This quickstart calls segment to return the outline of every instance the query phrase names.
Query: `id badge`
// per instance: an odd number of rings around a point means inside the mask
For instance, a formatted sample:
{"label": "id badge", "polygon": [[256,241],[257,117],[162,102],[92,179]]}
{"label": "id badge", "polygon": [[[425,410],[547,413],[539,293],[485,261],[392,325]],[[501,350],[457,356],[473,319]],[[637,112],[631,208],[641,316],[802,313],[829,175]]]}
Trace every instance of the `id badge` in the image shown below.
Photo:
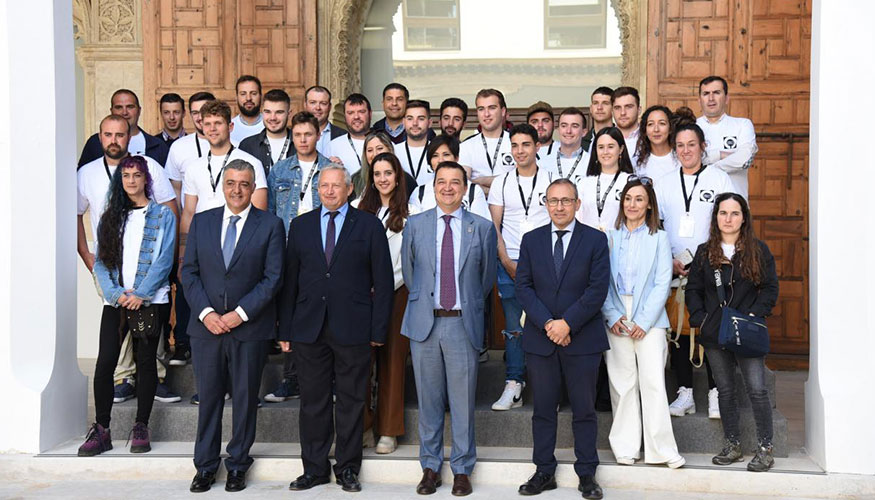
{"label": "id badge", "polygon": [[528,232],[534,229],[534,224],[527,219],[524,219],[520,224],[520,235],[522,236],[526,234]]}
{"label": "id badge", "polygon": [[694,236],[695,225],[695,221],[691,214],[687,213],[681,217],[681,219],[678,231],[678,236],[682,238],[690,238]]}

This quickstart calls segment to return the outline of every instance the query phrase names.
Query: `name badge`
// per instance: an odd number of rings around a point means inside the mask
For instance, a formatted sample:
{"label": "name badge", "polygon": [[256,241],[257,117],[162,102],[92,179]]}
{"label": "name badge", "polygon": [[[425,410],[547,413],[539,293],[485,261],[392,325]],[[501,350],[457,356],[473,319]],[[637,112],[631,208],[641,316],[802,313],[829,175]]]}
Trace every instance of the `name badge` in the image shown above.
{"label": "name badge", "polygon": [[534,229],[534,224],[530,221],[528,219],[524,219],[520,224],[520,235],[522,236],[526,234],[528,232]]}
{"label": "name badge", "polygon": [[682,238],[690,238],[694,236],[695,225],[695,221],[691,214],[687,213],[681,217],[681,219],[678,231],[678,236]]}

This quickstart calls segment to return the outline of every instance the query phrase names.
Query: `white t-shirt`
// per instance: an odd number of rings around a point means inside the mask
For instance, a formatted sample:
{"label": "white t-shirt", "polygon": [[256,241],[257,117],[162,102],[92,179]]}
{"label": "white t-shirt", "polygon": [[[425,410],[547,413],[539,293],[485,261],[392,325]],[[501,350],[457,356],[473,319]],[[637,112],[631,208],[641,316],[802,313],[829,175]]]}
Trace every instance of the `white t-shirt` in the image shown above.
{"label": "white t-shirt", "polygon": [[636,175],[650,177],[654,182],[666,174],[676,171],[680,166],[674,153],[669,151],[669,154],[662,156],[650,155],[644,164],[638,164],[636,170]]}
{"label": "white t-shirt", "polygon": [[[460,146],[459,163],[472,169],[472,178],[496,176],[514,170],[516,165],[511,152],[510,135],[505,130],[499,138],[486,138],[486,145],[484,149],[482,133],[478,133],[463,141]],[[489,168],[491,162],[494,168]]]}
{"label": "white t-shirt", "polygon": [[[302,192],[304,196],[299,205],[299,214],[305,213],[313,209],[313,197],[312,192],[313,184],[316,182],[315,175],[312,171],[316,163],[315,161],[307,162],[299,160],[299,164],[302,172]],[[305,185],[305,184],[309,178],[310,183]]]}
{"label": "white t-shirt", "polygon": [[542,145],[539,149],[537,155],[540,166],[540,161],[548,157],[554,156],[558,150],[560,143],[554,140],[548,145]]}
{"label": "white t-shirt", "polygon": [[628,154],[632,163],[633,170],[637,168],[636,161],[637,163],[637,154],[636,156],[638,139],[640,134],[640,129],[637,128],[630,134],[629,138],[624,136],[625,147]]}
{"label": "white t-shirt", "polygon": [[[681,170],[670,172],[654,182],[661,217],[672,248],[673,255],[678,255],[687,249],[694,255],[697,247],[708,239],[710,222],[715,199],[719,194],[732,190],[732,184],[727,174],[718,168],[707,167],[699,171],[698,182],[695,175],[684,175],[684,185],[681,182]],[[682,186],[684,186],[690,201],[689,219],[687,213]]]}
{"label": "white t-shirt", "polygon": [[730,260],[731,260],[734,255],[736,249],[735,244],[733,244],[721,243],[721,247],[725,257]]}
{"label": "white t-shirt", "polygon": [[[184,195],[194,195],[198,197],[196,213],[222,206],[226,203],[222,187],[223,177],[222,167],[232,160],[239,159],[249,162],[255,169],[255,189],[267,188],[265,173],[261,162],[253,156],[235,147],[231,152],[229,158],[225,161],[228,155],[212,156],[206,154],[201,158],[192,158],[186,161],[184,168],[183,191]],[[208,169],[208,159],[211,163]],[[212,187],[215,180],[215,189]]]}
{"label": "white t-shirt", "polygon": [[128,148],[128,152],[132,155],[145,155],[146,147],[145,139],[145,135],[140,131],[138,134],[131,136],[129,141]]}
{"label": "white t-shirt", "polygon": [[256,123],[252,125],[245,123],[239,114],[232,118],[233,128],[230,134],[230,138],[231,142],[235,147],[239,146],[240,142],[245,139],[261,132],[264,128],[264,126],[261,114],[258,115]]}
{"label": "white t-shirt", "polygon": [[[549,185],[555,177],[551,172],[538,169],[536,175],[531,177],[518,176],[515,169],[496,177],[492,182],[488,196],[488,205],[498,205],[504,207],[501,233],[509,257],[514,260],[518,259],[522,236],[529,231],[536,228],[551,223],[543,198]],[[529,206],[526,214],[525,206]]]}
{"label": "white t-shirt", "polygon": [[[101,217],[105,209],[110,181],[110,176],[114,174],[118,166],[108,165],[109,176],[104,164],[103,156],[83,165],[77,172],[78,195],[77,208],[77,214],[82,215],[90,209],[93,242],[97,240],[97,228]],[[175,199],[175,193],[162,167],[154,160],[145,156],[149,171],[152,178],[152,199],[157,203],[165,203]]]}
{"label": "white t-shirt", "polygon": [[288,156],[288,153],[292,146],[290,135],[288,138],[290,143],[286,144],[286,137],[276,138],[272,138],[268,136],[267,138],[270,146],[270,152],[273,165],[274,164]]}
{"label": "white t-shirt", "polygon": [[580,148],[569,156],[563,155],[557,146],[547,163],[543,164],[539,161],[539,166],[547,167],[554,171],[557,175],[570,180],[577,184],[585,177],[590,157],[590,153]]}
{"label": "white t-shirt", "polygon": [[[577,214],[577,219],[584,224],[603,231],[614,227],[621,205],[620,195],[626,184],[629,174],[622,172],[607,174],[602,173],[597,176],[583,176],[578,184],[578,193],[581,200],[581,206]],[[603,209],[599,215],[597,198],[603,201]]]}
{"label": "white t-shirt", "polygon": [[[125,226],[123,239],[122,274],[122,282],[125,289],[132,289],[135,283],[141,245],[144,233],[147,206],[130,210]],[[159,288],[149,301],[154,304],[163,304],[168,303],[170,285]],[[104,300],[104,305],[112,305],[108,301]]]}
{"label": "white t-shirt", "polygon": [[167,175],[170,180],[182,182],[184,175],[184,165],[187,160],[191,158],[198,158],[206,156],[210,149],[210,144],[205,138],[199,137],[195,132],[182,137],[173,142],[170,147],[165,167]]}
{"label": "white t-shirt", "polygon": [[757,151],[756,136],[753,124],[749,119],[729,116],[725,114],[714,125],[703,116],[697,119],[697,123],[702,129],[705,135],[706,143],[706,158],[703,164],[716,166],[728,174],[733,185],[733,191],[748,199],[748,170]]}
{"label": "white t-shirt", "polygon": [[[485,194],[480,186],[470,182],[462,201],[462,208],[472,213],[480,216],[492,222],[491,216]],[[416,213],[420,213],[433,208],[437,207],[433,183],[418,185],[411,194],[409,204]]]}
{"label": "white t-shirt", "polygon": [[434,177],[434,173],[432,168],[426,158],[426,146],[419,147],[409,146],[406,140],[404,142],[394,145],[394,153],[404,170],[416,179],[417,185],[432,184]]}
{"label": "white t-shirt", "polygon": [[343,165],[351,175],[359,171],[362,167],[361,161],[364,145],[364,139],[354,139],[348,134],[344,134],[332,140],[329,145],[329,149],[328,157],[336,156],[342,161]]}

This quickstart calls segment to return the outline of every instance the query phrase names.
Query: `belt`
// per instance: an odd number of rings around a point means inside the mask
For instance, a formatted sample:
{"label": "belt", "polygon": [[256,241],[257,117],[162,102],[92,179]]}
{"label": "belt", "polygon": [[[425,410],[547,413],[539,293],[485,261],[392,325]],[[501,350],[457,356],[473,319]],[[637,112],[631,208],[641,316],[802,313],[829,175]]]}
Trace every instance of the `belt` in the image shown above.
{"label": "belt", "polygon": [[454,310],[434,309],[434,317],[459,317],[463,314],[461,310]]}

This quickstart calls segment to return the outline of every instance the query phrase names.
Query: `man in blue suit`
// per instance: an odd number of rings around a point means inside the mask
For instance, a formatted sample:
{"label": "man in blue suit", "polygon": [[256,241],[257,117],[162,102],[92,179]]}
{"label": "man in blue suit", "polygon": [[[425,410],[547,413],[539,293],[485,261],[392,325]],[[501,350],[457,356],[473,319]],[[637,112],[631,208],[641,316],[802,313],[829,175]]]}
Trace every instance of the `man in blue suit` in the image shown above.
{"label": "man in blue suit", "polygon": [[483,343],[485,300],[495,283],[497,266],[497,237],[493,223],[460,207],[467,190],[467,174],[457,162],[440,162],[435,171],[434,187],[437,207],[409,218],[404,230],[401,256],[403,277],[409,291],[408,303],[404,314],[401,333],[409,338],[419,405],[420,462],[423,469],[423,477],[416,490],[420,494],[432,494],[441,483],[440,470],[443,460],[443,435],[445,410],[448,396],[453,440],[450,464],[454,476],[453,495],[463,496],[471,493],[470,475],[476,462],[474,427],[474,409],[479,353]]}
{"label": "man in blue suit", "polygon": [[[328,482],[331,469],[328,455],[336,432],[335,467],[336,482],[346,491],[360,491],[359,475],[362,458],[363,415],[371,357],[371,347],[385,344],[394,297],[394,277],[388,243],[382,222],[372,214],[354,209],[346,202],[353,186],[348,172],[342,165],[328,164],[319,173],[318,191],[321,207],[294,218],[290,223],[286,257],[285,285],[279,299],[280,312],[279,339],[284,352],[294,351],[300,387],[301,407],[299,423],[304,474],[290,484],[290,490],[305,490]],[[335,381],[336,403],[332,409],[332,380]]]}
{"label": "man in blue suit", "polygon": [[517,271],[516,290],[518,299],[526,314],[522,347],[525,352],[534,402],[532,422],[533,445],[533,461],[537,467],[535,474],[518,489],[520,494],[533,495],[556,487],[555,472],[557,464],[554,454],[557,429],[557,411],[563,379],[573,414],[572,427],[576,460],[574,467],[580,479],[579,489],[586,499],[602,499],[602,491],[595,479],[598,456],[596,451],[597,421],[594,404],[599,363],[603,352],[609,349],[601,308],[605,301],[609,285],[610,270],[609,251],[604,233],[575,221],[574,216],[580,205],[576,186],[568,179],[556,179],[547,189],[546,202],[551,222],[526,234],[522,240]]}
{"label": "man in blue suit", "polygon": [[181,279],[193,315],[188,327],[200,401],[194,457],[197,473],[190,486],[191,492],[203,492],[209,490],[219,466],[224,398],[230,380],[232,399],[232,437],[226,449],[230,457],[224,462],[228,473],[225,489],[230,492],[245,489],[245,475],[254,460],[248,455],[255,438],[258,395],[268,342],[276,337],[276,314],[275,297],[282,284],[284,228],[280,218],[251,206],[251,198],[255,188],[255,172],[252,165],[242,160],[232,160],[226,165],[222,185],[227,205],[195,215],[189,231]]}

